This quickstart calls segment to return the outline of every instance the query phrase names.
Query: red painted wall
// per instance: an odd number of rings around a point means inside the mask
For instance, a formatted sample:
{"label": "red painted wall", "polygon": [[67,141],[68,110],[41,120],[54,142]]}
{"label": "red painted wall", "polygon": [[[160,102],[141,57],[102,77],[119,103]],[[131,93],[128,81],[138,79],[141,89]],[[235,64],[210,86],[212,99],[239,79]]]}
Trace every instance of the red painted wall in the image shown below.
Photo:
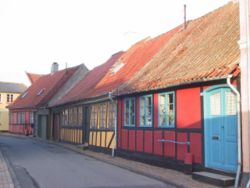
{"label": "red painted wall", "polygon": [[201,107],[200,92],[200,88],[189,88],[191,89],[187,89],[177,90],[176,95],[176,101],[177,119],[177,128],[201,128]]}
{"label": "red painted wall", "polygon": [[[32,129],[30,123],[30,115],[31,109],[21,109],[19,110],[10,110],[10,114],[12,113],[16,113],[16,114],[13,118],[13,119],[15,123],[12,124],[13,121],[11,121],[9,126],[9,130],[11,133],[24,134],[32,134]],[[24,124],[18,124],[17,122],[18,118],[17,117],[17,113],[19,113],[20,112],[24,112],[25,114],[24,116],[25,120]]]}
{"label": "red painted wall", "polygon": [[129,133],[129,150],[131,151],[135,151],[135,133],[136,135],[135,130],[129,130],[128,135]]}
{"label": "red painted wall", "polygon": [[153,132],[151,131],[145,131],[144,134],[144,138],[145,136],[144,141],[144,152],[147,153],[152,153],[153,149],[152,151],[153,147],[153,143],[152,142]]}
{"label": "red painted wall", "polygon": [[143,152],[143,131],[142,130],[138,130],[137,133],[136,142],[137,140],[137,151],[139,152]]}
{"label": "red painted wall", "polygon": [[[158,97],[159,93],[153,93],[153,127],[149,129],[140,127],[140,111],[139,96],[136,96],[136,128],[128,128],[124,127],[124,103],[123,99],[118,101],[118,138],[118,148],[132,152],[143,152],[146,154],[152,154],[156,156],[176,159],[180,161],[184,161],[189,148],[191,154],[193,154],[193,162],[200,164],[202,163],[202,134],[196,131],[201,131],[202,116],[201,118],[201,107],[200,87],[192,88],[178,90],[175,92],[176,110],[176,127],[171,129],[158,127]],[[160,142],[161,139],[180,142],[185,142],[190,141],[190,146],[183,144],[177,144],[169,142]],[[175,129],[182,129],[181,133]],[[195,128],[194,132],[191,131]]]}
{"label": "red painted wall", "polygon": [[[187,149],[187,145],[182,144],[178,144],[177,147],[177,159],[180,160],[184,161],[185,157],[186,154],[188,150]],[[186,142],[187,140],[187,133],[178,133],[177,136],[177,141],[180,142]]]}
{"label": "red painted wall", "polygon": [[163,138],[164,131],[158,130],[160,131],[154,131],[154,154],[157,155],[162,156],[163,154],[163,143],[158,140],[164,139]]}
{"label": "red painted wall", "polygon": [[190,152],[193,154],[194,158],[195,159],[193,159],[195,163],[202,163],[202,136],[200,133],[191,133],[190,136]]}
{"label": "red painted wall", "polygon": [[[175,157],[175,145],[174,143],[166,142],[164,144],[164,156],[167,157]],[[167,140],[173,140],[174,142],[175,138],[175,132],[173,131],[164,131],[164,139]]]}

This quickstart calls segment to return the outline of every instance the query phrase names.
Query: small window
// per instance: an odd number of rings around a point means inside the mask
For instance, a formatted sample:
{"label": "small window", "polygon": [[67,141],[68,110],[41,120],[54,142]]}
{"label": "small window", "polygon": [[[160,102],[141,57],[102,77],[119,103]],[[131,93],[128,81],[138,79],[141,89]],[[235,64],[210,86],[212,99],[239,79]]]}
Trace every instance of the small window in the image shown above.
{"label": "small window", "polygon": [[30,124],[34,124],[34,112],[30,112],[29,114],[30,120]]}
{"label": "small window", "polygon": [[170,93],[159,94],[159,127],[174,127],[175,125],[175,104],[174,93],[172,92]]}
{"label": "small window", "polygon": [[232,92],[228,91],[230,92],[226,92],[226,115],[236,115],[236,98],[235,96]]}
{"label": "small window", "polygon": [[210,115],[221,115],[221,93],[214,93],[216,94],[212,94],[210,97]]}
{"label": "small window", "polygon": [[126,98],[124,102],[125,102],[124,105],[124,126],[135,126],[135,98]]}
{"label": "small window", "polygon": [[108,116],[109,116],[108,123],[108,127],[106,128],[112,129],[114,128],[116,117],[116,104],[114,101],[113,103],[109,103],[108,108],[109,109]]}
{"label": "small window", "polygon": [[17,117],[17,123],[20,124],[24,124],[25,122],[25,112],[18,112]]}
{"label": "small window", "polygon": [[144,96],[140,97],[140,126],[143,127],[151,127],[152,125],[152,95],[146,95],[148,96]]}
{"label": "small window", "polygon": [[28,92],[27,90],[26,92],[22,94],[21,98],[23,98],[27,96]]}
{"label": "small window", "polygon": [[82,125],[83,123],[83,111],[81,106],[79,107],[78,108],[78,125]]}
{"label": "small window", "polygon": [[114,75],[124,66],[124,63],[120,62],[118,63],[117,63],[111,68],[111,72],[113,76]]}
{"label": "small window", "polygon": [[43,95],[43,93],[45,90],[45,88],[42,89],[37,92],[37,96],[40,96],[42,93]]}
{"label": "small window", "polygon": [[10,102],[13,102],[13,94],[10,94]]}
{"label": "small window", "polygon": [[11,102],[10,101],[10,94],[7,94],[7,103]]}
{"label": "small window", "polygon": [[13,94],[7,94],[7,103],[9,103],[13,102]]}
{"label": "small window", "polygon": [[93,105],[91,108],[91,112],[90,123],[90,127],[94,129],[95,128],[97,128],[98,119],[97,116],[98,110],[98,106],[97,105]]}
{"label": "small window", "polygon": [[102,105],[101,103],[99,112],[100,122],[100,127],[98,128],[106,128],[106,117],[107,113],[106,109],[107,111],[107,107],[106,103],[103,104]]}
{"label": "small window", "polygon": [[65,109],[63,112],[63,125],[68,125],[68,109]]}

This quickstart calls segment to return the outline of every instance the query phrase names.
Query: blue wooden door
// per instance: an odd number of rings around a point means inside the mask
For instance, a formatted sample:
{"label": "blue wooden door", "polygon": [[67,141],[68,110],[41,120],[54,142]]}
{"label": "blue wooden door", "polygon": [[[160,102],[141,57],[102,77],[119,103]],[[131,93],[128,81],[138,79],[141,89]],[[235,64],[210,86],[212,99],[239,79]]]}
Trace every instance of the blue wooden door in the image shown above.
{"label": "blue wooden door", "polygon": [[204,131],[205,137],[205,165],[206,167],[220,170],[228,172],[235,172],[237,165],[237,125],[236,102],[236,97],[233,92],[229,88],[225,87],[214,87],[216,88],[209,89],[205,91],[204,101],[205,127]]}

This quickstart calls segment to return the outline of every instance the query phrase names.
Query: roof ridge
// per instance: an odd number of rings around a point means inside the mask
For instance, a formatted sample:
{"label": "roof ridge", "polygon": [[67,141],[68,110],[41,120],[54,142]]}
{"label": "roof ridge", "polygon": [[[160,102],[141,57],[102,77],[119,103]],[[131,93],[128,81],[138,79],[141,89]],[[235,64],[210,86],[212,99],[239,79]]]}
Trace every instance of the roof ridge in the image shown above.
{"label": "roof ridge", "polygon": [[26,85],[24,83],[16,82],[2,81],[0,81],[0,83],[13,84]]}

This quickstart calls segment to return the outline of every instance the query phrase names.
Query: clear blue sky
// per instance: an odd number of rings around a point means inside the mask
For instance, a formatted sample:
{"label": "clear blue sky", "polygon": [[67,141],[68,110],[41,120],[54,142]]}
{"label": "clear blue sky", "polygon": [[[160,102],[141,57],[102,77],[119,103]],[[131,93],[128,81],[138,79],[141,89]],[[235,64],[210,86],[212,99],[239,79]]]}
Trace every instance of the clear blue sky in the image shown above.
{"label": "clear blue sky", "polygon": [[149,36],[153,37],[169,30],[170,29],[183,22],[183,4],[187,4],[187,19],[193,19],[199,17],[227,3],[230,0],[176,0],[172,1],[168,0],[0,0],[0,64],[1,62],[0,77],[1,81],[23,82],[29,84],[24,72],[26,71],[36,73],[49,73],[52,62],[58,62],[61,69],[65,67],[66,62],[69,66],[73,66],[83,63],[90,69],[104,62],[114,53],[121,50],[125,50],[134,43],[141,39]]}

